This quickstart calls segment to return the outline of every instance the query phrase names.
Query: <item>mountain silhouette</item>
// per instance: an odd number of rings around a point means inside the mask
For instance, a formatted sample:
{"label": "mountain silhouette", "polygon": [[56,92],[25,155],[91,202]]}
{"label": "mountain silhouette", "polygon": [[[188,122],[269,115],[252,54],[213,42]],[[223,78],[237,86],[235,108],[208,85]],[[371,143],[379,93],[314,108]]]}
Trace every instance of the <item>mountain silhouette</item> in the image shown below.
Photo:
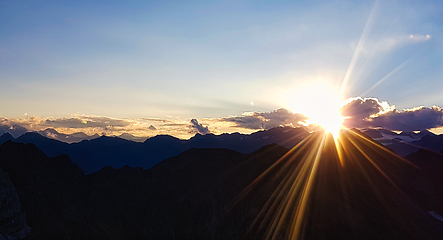
{"label": "mountain silhouette", "polygon": [[419,140],[413,142],[413,144],[414,144],[423,148],[425,148],[434,151],[439,152],[443,151],[443,135],[425,135]]}
{"label": "mountain silhouette", "polygon": [[117,137],[128,140],[136,142],[143,142],[147,140],[149,138],[147,137],[137,137],[131,134],[127,133],[123,133],[123,134],[117,136]]}
{"label": "mountain silhouette", "polygon": [[60,133],[54,129],[52,128],[48,128],[42,131],[38,131],[38,133],[45,137],[57,140],[68,143],[73,143],[80,142],[84,140],[89,140],[100,137],[99,136],[98,134],[97,134],[90,136],[82,132],[79,132],[71,134],[66,134]]}
{"label": "mountain silhouette", "polygon": [[4,125],[0,125],[0,135],[1,135],[5,133],[9,133],[15,138],[16,138],[22,135],[27,132],[27,129],[19,125],[14,125],[10,126]]}
{"label": "mountain silhouette", "polygon": [[0,136],[0,145],[9,140],[13,141],[14,140],[16,139],[8,132],[5,133]]}
{"label": "mountain silhouette", "polygon": [[[0,146],[0,168],[8,174],[18,193],[23,211],[32,230],[29,239],[265,239],[273,238],[282,239],[291,237],[301,239],[443,239],[442,223],[438,218],[442,213],[443,159],[441,154],[423,149],[408,156],[409,161],[401,158],[357,130],[349,130],[342,133],[337,144],[331,136],[320,133],[311,134],[291,150],[275,144],[268,145],[248,154],[221,148],[191,148],[146,170],[125,166],[117,169],[107,166],[96,172],[87,175],[65,155],[49,158],[33,144],[15,143],[9,140]],[[116,138],[103,137],[94,140],[92,146],[107,146]],[[184,141],[168,136],[158,136],[162,141],[180,145]],[[121,139],[117,139],[122,146],[131,142]]]}
{"label": "mountain silhouette", "polygon": [[410,154],[416,152],[423,147],[438,151],[440,143],[439,138],[437,135],[427,130],[423,130],[417,133],[413,132],[404,131],[400,133],[397,133],[387,129],[368,129],[361,131],[368,135],[372,138],[381,143],[385,146],[394,151],[400,156],[405,157]]}
{"label": "mountain silhouette", "polygon": [[63,154],[69,155],[72,161],[82,168],[86,174],[96,172],[105,166],[110,166],[114,168],[120,168],[126,165],[133,167],[140,167],[147,169],[155,165],[163,160],[177,155],[190,148],[225,148],[238,151],[242,153],[250,153],[268,144],[275,143],[286,147],[291,148],[310,134],[302,128],[280,127],[264,131],[262,131],[251,134],[242,134],[238,133],[217,135],[211,134],[202,135],[198,134],[188,140],[183,140],[167,135],[158,135],[148,139],[142,143],[130,141],[116,137],[111,137],[103,136],[93,139],[70,144],[45,137],[40,134],[33,132],[29,132],[14,140],[15,142],[26,143],[33,143],[47,155],[53,157]]}
{"label": "mountain silhouette", "polygon": [[[242,181],[237,181],[231,176],[229,181],[221,181],[221,176],[254,158],[255,163],[249,162],[251,169],[256,168],[259,162],[266,162],[264,169],[277,160],[287,149],[275,145],[261,149],[253,154],[242,154],[228,149],[191,149],[148,170],[125,166],[119,169],[105,167],[96,173],[85,175],[82,170],[70,161],[68,156],[48,157],[33,144],[24,144],[9,141],[0,146],[0,168],[9,174],[21,200],[22,211],[26,213],[28,225],[32,228],[31,239],[136,239],[205,238],[214,238],[217,231],[207,227],[206,219],[217,225],[222,218],[222,207],[241,191],[243,187],[257,177],[260,171],[244,172],[241,176]],[[205,190],[213,184],[217,186],[209,192]],[[277,151],[269,151],[269,148],[277,148]],[[205,211],[207,207],[212,208],[210,212]]]}

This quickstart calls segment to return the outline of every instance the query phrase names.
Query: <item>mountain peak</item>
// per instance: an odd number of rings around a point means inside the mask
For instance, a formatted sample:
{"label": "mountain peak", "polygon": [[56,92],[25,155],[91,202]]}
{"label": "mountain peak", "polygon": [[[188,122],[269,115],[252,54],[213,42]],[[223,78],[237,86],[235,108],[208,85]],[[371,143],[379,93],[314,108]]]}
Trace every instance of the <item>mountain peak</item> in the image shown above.
{"label": "mountain peak", "polygon": [[16,139],[8,132],[6,132],[0,136],[2,138],[12,138]]}
{"label": "mountain peak", "polygon": [[0,145],[8,141],[13,141],[16,139],[8,132],[4,133],[1,137],[0,135]]}

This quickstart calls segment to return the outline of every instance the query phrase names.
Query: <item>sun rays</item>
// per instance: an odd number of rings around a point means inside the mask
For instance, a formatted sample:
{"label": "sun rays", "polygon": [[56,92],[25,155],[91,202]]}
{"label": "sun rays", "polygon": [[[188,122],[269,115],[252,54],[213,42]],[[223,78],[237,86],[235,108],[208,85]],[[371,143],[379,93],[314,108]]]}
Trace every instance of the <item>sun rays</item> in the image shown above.
{"label": "sun rays", "polygon": [[[343,130],[336,140],[329,132],[318,132],[311,135],[288,152],[258,178],[239,196],[238,201],[261,192],[265,195],[257,195],[257,200],[264,197],[263,203],[251,226],[246,238],[261,239],[303,239],[311,236],[313,232],[312,225],[332,224],[334,226],[353,224],[344,220],[348,218],[352,221],[354,211],[362,211],[351,199],[360,198],[359,194],[363,194],[374,201],[381,208],[373,211],[386,211],[394,218],[400,214],[391,206],[396,204],[395,200],[389,199],[388,194],[401,195],[401,191],[396,183],[398,176],[405,172],[415,169],[413,165],[369,139],[356,130]],[[324,218],[335,222],[333,215],[344,215],[337,217],[338,223],[323,223]],[[332,228],[327,231],[337,231]]]}
{"label": "sun rays", "polygon": [[[330,81],[309,79],[303,84],[299,84],[285,99],[288,109],[305,115],[308,119],[300,123],[313,129],[317,126],[323,127],[324,131],[315,131],[281,158],[242,192],[237,201],[252,195],[257,202],[255,207],[259,208],[245,237],[249,239],[321,239],[325,237],[356,239],[362,238],[358,229],[369,227],[378,231],[390,231],[395,228],[401,229],[409,227],[401,221],[409,214],[404,208],[415,211],[402,189],[402,177],[416,170],[414,165],[374,141],[357,129],[344,129],[343,124],[345,119],[340,112],[347,103],[343,98],[356,82],[355,78],[363,71],[357,67],[361,61],[370,29],[374,22],[378,2],[376,0],[344,77],[338,86],[331,86]],[[399,65],[363,92],[368,93],[383,83],[410,62],[410,58]],[[380,230],[379,222],[384,221],[388,219],[387,224],[390,229]],[[353,229],[350,232],[340,232],[341,228]],[[317,235],[319,231],[327,235]]]}

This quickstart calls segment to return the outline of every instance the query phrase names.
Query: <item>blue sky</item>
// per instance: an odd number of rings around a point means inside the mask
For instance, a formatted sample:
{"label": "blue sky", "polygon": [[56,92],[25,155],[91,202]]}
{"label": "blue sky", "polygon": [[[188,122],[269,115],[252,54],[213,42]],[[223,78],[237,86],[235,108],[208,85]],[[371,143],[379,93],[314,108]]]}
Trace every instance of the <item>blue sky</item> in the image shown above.
{"label": "blue sky", "polygon": [[[308,82],[323,82],[338,87],[348,75],[342,98],[372,97],[396,106],[398,110],[422,106],[443,106],[443,37],[443,4],[439,1],[221,1],[192,1],[188,2],[142,1],[0,1],[0,117],[17,119],[31,116],[59,118],[77,115],[132,119],[151,118],[188,121],[193,118],[204,119],[238,116],[246,112],[270,112],[283,107],[295,112],[311,102],[287,103],[288,95],[297,95],[307,90],[298,87]],[[314,107],[321,108],[321,101]]]}

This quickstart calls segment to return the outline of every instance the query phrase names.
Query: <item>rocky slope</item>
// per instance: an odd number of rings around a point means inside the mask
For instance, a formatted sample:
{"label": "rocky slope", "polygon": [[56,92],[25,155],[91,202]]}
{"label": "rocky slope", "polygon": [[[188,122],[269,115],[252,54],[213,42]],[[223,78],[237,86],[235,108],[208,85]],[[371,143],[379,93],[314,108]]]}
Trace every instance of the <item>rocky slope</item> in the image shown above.
{"label": "rocky slope", "polygon": [[9,175],[0,168],[0,234],[0,239],[21,239],[25,237],[30,233],[30,229],[26,223],[26,217],[25,213],[21,210],[19,198],[15,188],[11,182]]}

